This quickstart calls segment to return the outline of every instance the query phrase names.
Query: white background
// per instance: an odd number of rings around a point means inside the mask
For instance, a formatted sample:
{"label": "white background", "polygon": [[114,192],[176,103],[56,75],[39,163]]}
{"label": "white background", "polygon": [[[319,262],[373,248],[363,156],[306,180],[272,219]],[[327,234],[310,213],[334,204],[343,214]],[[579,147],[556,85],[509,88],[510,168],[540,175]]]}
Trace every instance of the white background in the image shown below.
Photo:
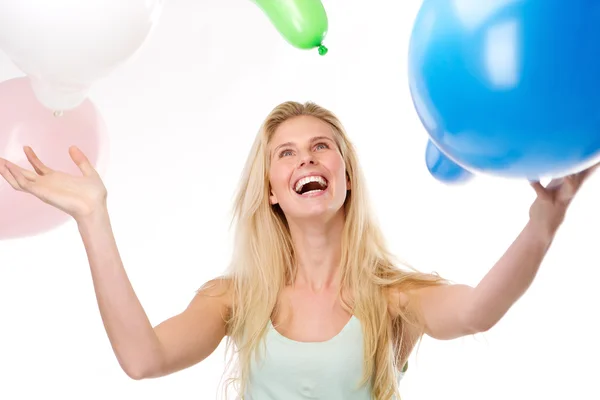
{"label": "white background", "polygon": [[[331,23],[326,43],[331,51],[325,57],[287,45],[256,5],[246,0],[169,0],[157,30],[133,60],[94,86],[91,97],[102,113],[110,131],[110,164],[105,176],[113,225],[127,271],[153,325],[183,310],[200,284],[222,272],[230,258],[229,212],[233,193],[250,145],[265,115],[283,100],[313,100],[338,113],[359,151],[377,212],[392,249],[423,271],[436,271],[453,281],[475,285],[506,249],[526,221],[533,191],[526,182],[479,177],[467,186],[447,187],[431,179],[424,165],[425,134],[414,111],[407,86],[406,55],[411,26],[419,5],[418,1],[360,0],[323,0]],[[533,286],[499,324],[484,335],[443,342],[426,338],[413,358],[402,386],[403,400],[445,399],[592,399],[600,397],[597,382],[599,347],[597,271],[598,267],[600,181],[593,177],[577,198]],[[224,363],[222,347],[200,365],[165,378],[137,382],[128,379],[118,366],[102,326],[84,251],[75,225],[71,222],[51,232],[32,238],[0,242],[0,399],[15,400],[40,398],[81,399],[214,399]],[[21,76],[20,72],[0,53],[0,80]]]}

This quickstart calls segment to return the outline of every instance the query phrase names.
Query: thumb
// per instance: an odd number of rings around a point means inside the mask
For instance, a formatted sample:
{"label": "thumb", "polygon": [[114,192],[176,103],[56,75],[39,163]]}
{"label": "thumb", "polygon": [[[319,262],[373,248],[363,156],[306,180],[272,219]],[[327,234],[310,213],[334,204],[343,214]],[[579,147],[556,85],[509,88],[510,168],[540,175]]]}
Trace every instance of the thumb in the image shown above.
{"label": "thumb", "polygon": [[96,171],[89,161],[85,155],[79,148],[75,146],[71,146],[69,149],[70,156],[74,162],[78,167],[84,176],[92,176],[96,174]]}
{"label": "thumb", "polygon": [[530,183],[531,187],[535,190],[537,197],[538,197],[545,200],[550,200],[551,196],[548,190],[538,181],[530,181]]}

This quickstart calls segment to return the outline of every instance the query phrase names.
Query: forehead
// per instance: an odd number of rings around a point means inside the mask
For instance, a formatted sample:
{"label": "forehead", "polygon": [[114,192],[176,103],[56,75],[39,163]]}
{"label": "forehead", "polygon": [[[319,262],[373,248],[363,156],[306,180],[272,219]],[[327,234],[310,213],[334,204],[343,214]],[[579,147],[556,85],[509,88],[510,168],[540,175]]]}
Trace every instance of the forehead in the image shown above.
{"label": "forehead", "polygon": [[309,116],[300,116],[288,120],[282,123],[275,131],[270,141],[270,147],[272,148],[276,147],[280,144],[289,142],[300,143],[310,141],[310,139],[316,136],[326,137],[335,140],[331,126],[325,122],[317,118]]}

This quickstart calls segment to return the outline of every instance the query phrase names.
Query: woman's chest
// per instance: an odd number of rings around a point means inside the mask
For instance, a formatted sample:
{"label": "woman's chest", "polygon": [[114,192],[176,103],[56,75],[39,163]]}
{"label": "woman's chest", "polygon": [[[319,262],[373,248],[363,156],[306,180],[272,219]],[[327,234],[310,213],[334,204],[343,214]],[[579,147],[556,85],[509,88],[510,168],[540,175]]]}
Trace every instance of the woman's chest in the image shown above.
{"label": "woman's chest", "polygon": [[260,356],[256,361],[253,357],[250,379],[249,394],[248,398],[254,400],[295,399],[343,400],[370,400],[370,384],[360,385],[363,374],[364,359],[363,348],[363,339],[360,322],[353,315],[340,332],[329,340],[316,342],[298,342],[282,335],[271,326],[267,334],[265,346],[261,347]]}
{"label": "woman's chest", "polygon": [[272,316],[272,323],[277,332],[283,336],[294,341],[303,342],[324,342],[337,336],[349,323],[352,314],[345,310],[337,296],[326,293],[318,295],[310,294],[305,294],[301,292],[283,291],[278,302],[278,306]]}

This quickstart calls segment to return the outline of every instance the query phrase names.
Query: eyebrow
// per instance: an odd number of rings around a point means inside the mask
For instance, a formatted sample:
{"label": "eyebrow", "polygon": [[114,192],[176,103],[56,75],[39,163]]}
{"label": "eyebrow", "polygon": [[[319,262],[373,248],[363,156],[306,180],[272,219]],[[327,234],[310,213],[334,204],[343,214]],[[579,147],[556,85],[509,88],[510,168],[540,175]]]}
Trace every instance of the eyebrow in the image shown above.
{"label": "eyebrow", "polygon": [[[330,137],[324,136],[315,136],[310,139],[311,144],[317,141],[322,140],[326,140],[335,143]],[[282,147],[291,146],[295,144],[292,142],[287,142],[279,145],[274,149],[273,150],[272,155],[275,155],[280,148]]]}

